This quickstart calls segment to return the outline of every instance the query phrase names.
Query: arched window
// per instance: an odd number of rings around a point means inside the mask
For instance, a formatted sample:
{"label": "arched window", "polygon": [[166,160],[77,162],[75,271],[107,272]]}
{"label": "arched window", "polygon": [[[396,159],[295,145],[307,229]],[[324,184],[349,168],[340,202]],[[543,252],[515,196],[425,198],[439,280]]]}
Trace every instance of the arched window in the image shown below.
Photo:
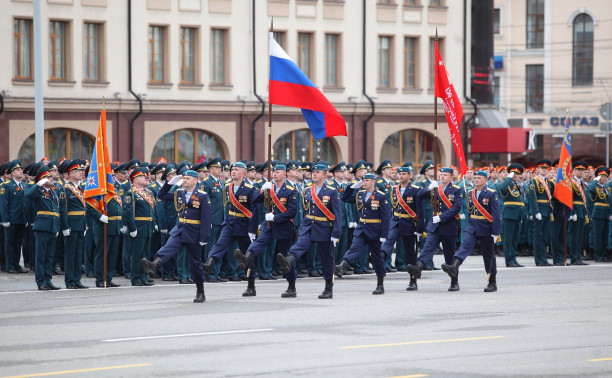
{"label": "arched window", "polygon": [[[86,133],[72,129],[50,129],[45,131],[45,151],[44,155],[50,159],[58,161],[63,158],[90,160],[92,156],[93,149],[95,142],[94,137]],[[18,157],[21,161],[22,165],[26,165],[35,162],[34,150],[35,144],[35,134],[33,134],[25,140],[19,151]]]}
{"label": "arched window", "polygon": [[573,26],[573,85],[593,85],[593,48],[594,34],[593,19],[587,13],[582,13],[575,18]]}
{"label": "arched window", "polygon": [[219,157],[225,160],[225,154],[221,144],[216,136],[196,129],[181,129],[164,134],[156,143],[151,158],[152,163],[163,157],[169,161],[181,162],[186,160],[190,162],[198,163],[208,159]]}
{"label": "arched window", "polygon": [[[392,164],[399,165],[409,161],[413,162],[413,166],[417,172],[426,160],[433,160],[433,144],[434,140],[432,135],[423,131],[412,129],[407,129],[392,134],[386,139],[382,147],[380,157],[380,161],[387,159],[391,160]],[[441,157],[439,146],[437,146],[437,156]]]}
{"label": "arched window", "polygon": [[338,160],[338,153],[335,145],[331,138],[314,139],[311,132],[307,129],[303,129],[286,133],[276,140],[273,146],[273,159],[281,161],[291,160],[317,162],[318,160],[328,161],[335,165]]}

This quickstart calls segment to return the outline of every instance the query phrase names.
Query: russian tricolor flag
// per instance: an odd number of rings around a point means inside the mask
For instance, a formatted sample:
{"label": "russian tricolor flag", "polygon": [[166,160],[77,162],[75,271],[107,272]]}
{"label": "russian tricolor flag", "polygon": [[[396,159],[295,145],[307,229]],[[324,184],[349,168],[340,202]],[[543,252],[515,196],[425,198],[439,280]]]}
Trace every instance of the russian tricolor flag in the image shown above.
{"label": "russian tricolor flag", "polygon": [[300,108],[315,139],[341,135],[347,136],[346,122],[333,106],[289,57],[273,37],[273,33],[270,33],[270,64],[269,87],[269,100],[271,104]]}

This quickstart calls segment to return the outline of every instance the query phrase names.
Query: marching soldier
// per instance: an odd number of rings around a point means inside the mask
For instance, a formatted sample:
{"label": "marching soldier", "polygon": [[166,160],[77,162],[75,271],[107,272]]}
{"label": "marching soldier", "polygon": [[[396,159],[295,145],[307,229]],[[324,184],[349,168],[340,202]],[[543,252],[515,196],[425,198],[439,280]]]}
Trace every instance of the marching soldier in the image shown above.
{"label": "marching soldier", "polygon": [[[390,160],[386,159],[379,166],[376,170],[376,174],[380,175],[382,177],[376,181],[376,189],[386,194],[389,200],[392,186],[395,184],[392,179],[393,172],[393,168]],[[384,262],[385,268],[387,272],[396,272],[397,270],[392,264],[392,254],[390,253],[385,256]],[[396,259],[400,261],[400,265],[403,264],[403,258],[399,257],[399,259],[398,258],[399,255],[396,252]],[[387,206],[390,207],[391,206],[389,201],[387,201]],[[399,244],[402,244],[401,240]]]}
{"label": "marching soldier", "polygon": [[0,212],[2,221],[2,225],[6,230],[5,236],[6,246],[6,265],[7,273],[24,273],[29,272],[20,266],[21,252],[26,225],[26,213],[24,204],[25,196],[25,186],[22,182],[24,173],[19,160],[14,160],[8,164],[5,172],[10,175],[10,181],[4,183],[0,189]]}
{"label": "marching soldier", "polygon": [[[349,203],[342,202],[342,235],[335,249],[335,263],[339,264],[347,251],[349,242],[348,237],[349,225],[352,221],[352,211]],[[343,195],[348,186],[345,180],[346,170],[346,165],[344,161],[342,161],[329,170],[334,176],[329,185],[336,188],[341,196]]]}
{"label": "marching soldier", "polygon": [[554,190],[554,186],[547,178],[547,172],[551,162],[546,159],[541,159],[537,164],[538,174],[534,176],[530,184],[529,198],[531,215],[534,215],[534,235],[533,239],[534,249],[534,259],[537,266],[552,266],[547,260],[547,245],[549,244],[550,232],[550,219],[552,215],[552,208],[551,201]]}
{"label": "marching soldier", "polygon": [[479,171],[475,173],[475,188],[467,193],[468,199],[469,220],[464,231],[465,235],[461,246],[454,255],[452,264],[442,264],[442,268],[455,282],[459,290],[458,279],[459,267],[465,259],[469,256],[477,242],[480,242],[483,253],[483,260],[486,271],[489,275],[488,286],[483,290],[486,292],[492,292],[497,291],[496,280],[496,262],[494,244],[499,235],[501,227],[501,211],[497,196],[496,190],[487,187],[487,173],[483,171]]}
{"label": "marching soldier", "polygon": [[508,168],[510,172],[503,182],[499,183],[499,192],[504,199],[504,203],[502,212],[503,226],[503,236],[502,240],[506,266],[509,267],[522,267],[516,259],[516,251],[518,244],[522,209],[525,205],[522,201],[522,192],[519,180],[524,170],[523,166],[517,163],[512,163]]}
{"label": "marching soldier", "polygon": [[[373,272],[368,269],[368,258],[369,250],[365,246],[353,261],[354,269],[355,274],[369,274]],[[354,166],[353,171],[355,178],[348,184],[350,185],[354,184],[362,180],[364,175],[369,171],[364,160],[358,160]],[[352,224],[349,224],[349,248],[357,225],[357,221],[360,215],[354,203],[349,203],[351,210],[351,216]]]}
{"label": "marching soldier", "polygon": [[459,235],[458,241],[461,242],[463,238],[463,231],[467,225],[469,214],[467,208],[467,202],[468,202],[466,194],[475,187],[473,182],[474,178],[474,170],[472,167],[468,167],[462,181],[461,179],[458,185],[462,189],[463,197],[463,202],[460,214],[460,221],[461,231]]}
{"label": "marching soldier", "polygon": [[[420,172],[423,178],[414,185],[423,188],[428,188],[434,178],[434,168],[433,161],[429,160],[422,165]],[[434,191],[431,191],[429,198],[425,197],[421,199],[422,202],[423,218],[424,225],[427,225],[434,215],[433,212],[433,201]],[[433,255],[432,253],[431,260],[425,262],[424,269],[429,270],[437,269],[439,268],[434,268]],[[423,233],[423,236],[420,240],[420,248],[423,249],[425,244],[427,241],[427,233]]]}
{"label": "marching soldier", "polygon": [[611,262],[608,258],[606,249],[607,244],[609,221],[612,221],[612,214],[610,210],[611,199],[609,190],[606,187],[610,172],[608,168],[604,167],[598,167],[595,172],[595,179],[589,184],[588,189],[589,196],[593,202],[593,209],[591,218],[593,225],[594,249],[594,257],[596,262]]}
{"label": "marching soldier", "polygon": [[329,299],[333,298],[334,255],[333,250],[341,235],[341,221],[342,214],[340,201],[337,190],[333,187],[325,184],[327,165],[318,163],[312,166],[312,185],[304,190],[302,195],[304,212],[305,213],[302,225],[300,226],[298,239],[285,258],[282,254],[277,254],[277,261],[283,270],[288,280],[296,276],[295,267],[295,261],[309,251],[312,244],[316,243],[321,257],[323,276],[325,280],[325,289],[318,299]]}
{"label": "marching soldier", "polygon": [[[443,247],[445,262],[451,265],[455,250],[456,240],[458,232],[458,214],[461,208],[463,200],[461,189],[456,185],[452,184],[452,169],[447,167],[439,169],[440,183],[433,179],[428,186],[421,189],[417,196],[420,200],[424,198],[429,199],[432,191],[437,197],[439,205],[439,209],[428,223],[426,229],[427,235],[427,239],[415,265],[408,265],[407,270],[415,280],[419,278],[426,263],[431,261],[438,245],[441,241]],[[451,278],[451,283],[448,291],[457,291],[459,288],[457,277]]]}
{"label": "marching soldier", "polygon": [[570,249],[571,265],[589,265],[582,261],[582,254],[584,241],[585,227],[585,223],[588,223],[588,213],[586,209],[586,191],[587,187],[583,180],[583,174],[587,167],[586,163],[582,161],[574,162],[572,183],[573,205],[569,221],[568,232]]}
{"label": "marching soldier", "polygon": [[[373,266],[377,276],[377,285],[372,294],[377,295],[384,294],[384,278],[386,274],[384,256],[381,250],[381,245],[386,241],[389,229],[390,213],[390,207],[386,193],[376,189],[376,176],[372,174],[365,174],[363,179],[347,188],[342,197],[342,201],[349,203],[355,202],[357,208],[360,213],[359,222],[354,232],[351,247],[347,252],[340,264],[335,266],[335,274],[341,278],[344,271],[357,256],[362,249],[367,245],[369,250]],[[355,189],[360,190],[354,195]]]}

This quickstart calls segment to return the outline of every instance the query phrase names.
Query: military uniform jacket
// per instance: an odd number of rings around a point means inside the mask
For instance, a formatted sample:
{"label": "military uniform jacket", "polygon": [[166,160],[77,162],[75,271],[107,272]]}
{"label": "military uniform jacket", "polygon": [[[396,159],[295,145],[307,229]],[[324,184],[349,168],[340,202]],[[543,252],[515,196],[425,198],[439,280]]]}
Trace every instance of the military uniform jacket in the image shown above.
{"label": "military uniform jacket", "polygon": [[534,215],[539,213],[544,217],[549,217],[552,210],[550,200],[547,193],[545,185],[547,185],[552,200],[554,190],[554,184],[547,179],[543,179],[539,177],[531,180],[529,191],[530,215]]}
{"label": "military uniform jacket", "polygon": [[157,196],[160,190],[163,185],[156,181],[154,181],[147,187],[153,194],[156,200],[155,213],[156,211],[156,219],[159,230],[169,230],[166,223],[164,209],[162,200]]}
{"label": "military uniform jacket", "polygon": [[[423,221],[426,226],[428,222],[433,216],[433,207],[431,199],[433,198],[433,192],[430,193],[430,198],[422,197],[422,203],[421,203],[423,214]],[[426,176],[425,178],[421,180],[414,184],[414,186],[422,188],[427,189],[431,182]]]}
{"label": "military uniform jacket", "polygon": [[25,195],[26,185],[22,183],[21,187],[15,180],[11,179],[10,181],[4,183],[0,189],[0,211],[2,222],[9,222],[12,224],[26,224],[26,209],[24,205],[25,201]]}
{"label": "military uniform jacket", "polygon": [[400,192],[402,198],[406,204],[417,216],[417,220],[413,219],[406,211],[400,203],[396,191],[396,187],[402,188],[399,185],[392,188],[390,193],[392,209],[392,219],[398,223],[399,231],[400,236],[412,235],[415,231],[421,233],[424,226],[423,218],[422,201],[417,199],[417,196],[421,188],[414,186],[409,182],[407,186],[404,190],[403,194]]}
{"label": "military uniform jacket", "polygon": [[123,211],[122,224],[127,226],[129,232],[137,231],[137,237],[151,237],[156,223],[155,214],[155,208],[156,200],[152,192],[145,188],[140,194],[138,189],[135,187],[124,194],[123,201]]}
{"label": "military uniform jacket", "polygon": [[466,218],[468,218],[469,212],[468,214],[467,203],[467,198],[466,193],[470,190],[474,188],[474,184],[469,182],[468,180],[462,180],[461,182],[457,184],[461,189],[463,194],[463,198],[462,207],[460,213],[466,215]]}
{"label": "military uniform jacket", "polygon": [[296,215],[293,219],[293,224],[296,229],[301,225],[303,216],[303,203],[302,198],[303,188],[303,184],[301,183],[294,183],[289,181],[289,183],[293,185],[294,186],[296,190],[297,200],[297,208]]}
{"label": "military uniform jacket", "polygon": [[337,191],[334,187],[327,185],[322,186],[317,195],[323,204],[336,218],[332,221],[328,220],[325,214],[318,207],[315,203],[310,188],[311,185],[305,188],[302,193],[304,213],[304,218],[299,230],[299,235],[303,235],[310,231],[310,238],[312,242],[325,241],[331,241],[332,237],[340,239],[342,232],[342,217],[341,202]]}
{"label": "military uniform jacket", "polygon": [[[435,224],[430,218],[426,227],[426,232],[432,232],[437,231],[439,235],[452,236],[458,236],[458,223],[455,217],[461,209],[463,198],[461,189],[456,185],[450,183],[443,189],[452,206],[450,208],[443,202],[436,188],[436,195],[438,196],[438,200],[440,212],[440,222]],[[422,199],[425,199],[425,203],[430,202],[431,194],[428,186],[423,188],[419,191],[417,196]]]}
{"label": "military uniform jacket", "polygon": [[469,220],[465,228],[465,231],[476,236],[484,236],[499,235],[501,227],[501,210],[496,190],[485,186],[478,196],[477,200],[484,210],[490,214],[492,218],[492,222],[486,219],[473,202],[472,193],[476,194],[476,189],[473,189],[467,193],[468,199]]}
{"label": "military uniform jacket", "polygon": [[59,198],[53,190],[48,190],[37,185],[33,185],[27,190],[27,195],[32,207],[36,210],[37,214],[33,226],[33,231],[43,231],[53,233],[58,233],[60,230],[60,215]]}
{"label": "military uniform jacket", "polygon": [[170,232],[170,236],[180,236],[181,243],[207,243],[209,239],[212,222],[211,213],[212,215],[211,203],[207,193],[201,190],[194,190],[186,202],[185,197],[185,190],[181,188],[177,188],[174,193],[170,193],[171,186],[166,182],[159,192],[158,197],[165,201],[172,202],[178,214],[179,220],[174,228]]}
{"label": "military uniform jacket", "polygon": [[499,185],[499,192],[504,201],[502,213],[502,219],[519,220],[521,219],[521,212],[523,207],[524,207],[522,190],[521,185],[514,182],[512,178],[508,177]]}
{"label": "military uniform jacket", "polygon": [[69,181],[65,183],[63,190],[60,193],[60,208],[62,209],[60,221],[62,230],[70,229],[71,231],[80,232],[85,231],[86,226],[85,217],[86,205],[81,189],[73,184],[73,183]]}
{"label": "military uniform jacket", "polygon": [[[578,219],[585,219],[587,215],[586,206],[587,187],[585,183],[581,180],[576,179],[572,179],[573,185],[572,184],[573,204],[571,214],[572,215],[576,214]],[[581,193],[581,188],[584,195],[584,199]]]}
{"label": "military uniform jacket", "polygon": [[[353,222],[357,221],[353,219],[353,211],[349,203],[341,202],[342,212],[342,227],[344,228],[348,227],[349,222]],[[337,181],[338,180],[333,179],[329,185],[335,187],[338,192],[341,199],[343,195],[348,186],[346,183],[342,183]]]}
{"label": "military uniform jacket", "polygon": [[[117,194],[115,194],[114,198],[109,201],[106,205],[106,212],[109,219],[107,224],[106,231],[107,235],[112,236],[120,235],[120,230],[122,226],[123,205],[121,197]],[[93,234],[102,236],[104,233],[104,223],[98,220],[102,214],[88,203],[87,206],[86,213],[89,218],[93,220]]]}
{"label": "military uniform jacket", "polygon": [[237,236],[246,236],[250,233],[256,234],[259,223],[259,206],[256,201],[259,194],[259,190],[243,180],[237,190],[234,196],[239,203],[253,214],[250,218],[246,217],[231,201],[229,192],[231,181],[224,186],[224,203],[226,208],[227,214],[223,225],[227,227],[232,227],[232,235]]}
{"label": "military uniform jacket", "polygon": [[211,202],[212,214],[212,225],[222,225],[224,221],[224,214],[225,216],[224,208],[223,193],[225,184],[222,180],[218,180],[213,177],[209,175],[201,183],[202,190],[204,190],[208,195]]}
{"label": "military uniform jacket", "polygon": [[354,202],[359,212],[360,216],[357,226],[353,234],[355,236],[363,235],[366,240],[377,240],[381,237],[386,239],[389,231],[390,213],[390,207],[387,194],[381,191],[376,189],[368,196],[366,190],[360,190],[355,194],[353,188],[348,187],[342,197],[342,202]]}
{"label": "military uniform jacket", "polygon": [[[271,210],[274,214],[274,221],[270,223],[273,239],[293,239],[294,229],[293,219],[296,215],[298,206],[298,191],[287,181],[285,181],[276,194],[279,200],[286,210],[284,214],[271,198],[269,200],[269,192],[267,189],[264,197],[261,194],[255,202],[261,202],[270,201]],[[260,224],[260,229],[262,230],[269,226],[265,220]]]}
{"label": "military uniform jacket", "polygon": [[599,185],[595,180],[589,184],[587,189],[589,198],[593,201],[593,208],[591,214],[591,218],[596,219],[603,219],[608,220],[610,214],[610,206],[612,203],[609,189],[603,185]]}

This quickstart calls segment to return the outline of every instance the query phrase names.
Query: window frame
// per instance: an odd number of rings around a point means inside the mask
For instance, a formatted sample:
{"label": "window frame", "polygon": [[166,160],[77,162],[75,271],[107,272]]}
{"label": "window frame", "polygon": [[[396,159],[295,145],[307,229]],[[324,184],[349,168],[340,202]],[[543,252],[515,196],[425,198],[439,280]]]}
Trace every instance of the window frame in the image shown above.
{"label": "window frame", "polygon": [[[315,81],[314,66],[314,57],[313,55],[314,51],[315,33],[311,31],[297,31],[297,39],[296,48],[297,50],[296,63],[298,67],[314,84]],[[302,53],[303,49],[301,37],[303,35],[308,36],[308,45],[306,50],[308,53],[308,60],[307,64],[308,72],[304,72],[302,58],[303,58]]]}
{"label": "window frame", "polygon": [[[34,77],[33,72],[33,19],[26,17],[13,17],[13,45],[14,43],[13,52],[13,79],[18,80],[33,80]],[[21,39],[22,35],[21,30],[21,25],[18,26],[19,31],[16,36],[14,29],[16,20],[18,22],[24,21],[29,22],[29,42],[28,46],[29,52],[29,60],[28,58],[29,70],[30,76],[21,76],[22,68],[21,62],[23,53],[21,47],[22,46]],[[17,70],[19,72],[15,72],[15,58],[17,58],[18,65]],[[14,42],[16,37],[19,39],[18,43]],[[17,52],[17,57],[14,56]]]}
{"label": "window frame", "polygon": [[[285,160],[285,154],[278,155],[278,151],[274,148],[278,142],[288,134],[290,134],[291,152],[291,158],[288,160],[309,161],[314,161],[318,160],[318,157],[314,156],[314,146],[316,142],[323,143],[327,142],[333,149],[337,160],[341,158],[341,155],[339,147],[333,138],[315,139],[309,129],[298,129],[289,131],[277,137],[272,146],[273,150],[272,159]],[[305,160],[301,160],[301,157],[296,158],[296,153],[301,153],[296,147],[296,133],[306,131],[308,136],[308,155]],[[333,164],[337,163],[333,158],[329,160]],[[332,154],[328,154],[328,156]]]}
{"label": "window frame", "polygon": [[[381,90],[391,89],[395,89],[395,77],[394,73],[395,69],[394,63],[395,57],[395,50],[394,46],[395,40],[394,35],[382,34],[378,35],[377,44],[377,89],[383,89]],[[384,38],[388,39],[388,84],[384,86],[383,79],[383,74],[382,70],[383,66],[383,56],[382,51],[381,42]]]}
{"label": "window frame", "polygon": [[[420,38],[417,36],[409,35],[404,36],[403,56],[404,60],[403,65],[403,72],[404,76],[403,81],[403,89],[415,89],[419,88],[419,68],[418,70],[419,54]],[[413,66],[413,70],[412,74],[414,83],[411,85],[408,84],[409,70],[408,57],[409,53],[407,48],[407,44],[408,40],[412,40],[414,49],[413,54],[414,55],[412,64]]]}
{"label": "window frame", "polygon": [[[179,84],[184,85],[197,85],[201,83],[200,66],[200,27],[192,25],[179,25]],[[189,29],[193,31],[192,42],[192,53],[193,65],[192,69],[193,71],[193,80],[191,81],[185,80],[184,48],[185,42],[183,38],[183,30]]]}
{"label": "window frame", "polygon": [[[83,20],[83,78],[83,82],[93,83],[102,82],[106,82],[106,66],[105,62],[106,58],[105,30],[106,30],[104,21]],[[88,24],[93,24],[98,26],[98,33],[97,37],[98,43],[98,79],[85,78],[85,72],[87,71],[85,67],[85,56],[87,48],[85,40],[85,36]]]}
{"label": "window frame", "polygon": [[[72,77],[71,62],[72,64],[71,57],[72,48],[71,35],[72,37],[71,28],[72,24],[71,20],[51,18],[53,19],[49,19],[49,63],[49,71],[48,73],[50,82],[70,82]],[[64,24],[63,37],[64,41],[63,56],[64,77],[57,76],[56,67],[56,54],[57,38],[52,26],[52,23]]]}
{"label": "window frame", "polygon": [[[583,12],[577,15],[572,23],[572,86],[593,86],[594,66],[594,35],[595,31],[593,18],[588,14]],[[585,19],[582,23],[582,41],[577,44],[576,37],[576,23],[581,19]],[[587,24],[590,20],[592,30],[590,44],[585,37]],[[584,80],[586,76],[584,73],[587,67],[590,61],[590,80]],[[581,77],[577,77],[576,72],[579,67],[583,68]],[[576,57],[580,54],[584,55],[581,59]],[[590,58],[583,57],[589,53]]]}
{"label": "window frame", "polygon": [[[404,141],[403,140],[406,132],[414,132],[414,157],[412,160],[413,171],[418,172],[424,163],[420,163],[421,155],[428,153],[433,153],[433,150],[423,152],[421,146],[421,141],[426,141],[425,137],[428,137],[433,147],[437,149],[438,156],[441,156],[441,149],[439,143],[434,145],[435,140],[432,134],[424,130],[413,128],[407,128],[395,132],[387,136],[383,142],[383,146],[380,153],[380,160],[389,159],[392,161],[392,165],[401,165],[405,163],[403,160]],[[386,155],[382,155],[387,151],[385,147],[387,140],[396,134],[398,135],[397,140],[398,144],[397,149],[398,157],[401,161],[395,161],[395,156],[389,156],[388,151]]]}
{"label": "window frame", "polygon": [[[342,34],[340,33],[328,32],[330,33],[325,33],[325,52],[324,56],[325,62],[325,78],[324,87],[331,88],[339,88],[343,87],[342,74]],[[335,72],[335,83],[331,83],[329,80],[329,71],[328,69],[330,64],[329,57],[329,52],[328,37],[332,37],[331,36],[335,37],[335,48],[334,61],[333,65]]]}
{"label": "window frame", "polygon": [[[436,65],[435,58],[435,37],[430,37],[429,40],[429,87],[428,87],[430,91],[433,91],[435,87],[435,63]],[[444,60],[445,46],[445,37],[438,37],[438,45],[442,59]]]}
{"label": "window frame", "polygon": [[[44,155],[49,157],[49,132],[63,131],[65,139],[65,152],[64,156],[68,157],[72,159],[79,158],[73,155],[72,138],[72,132],[78,133],[80,137],[88,137],[90,144],[90,148],[92,153],[95,145],[95,137],[87,132],[82,130],[71,128],[52,128],[44,130],[44,146],[45,150]],[[18,152],[18,158],[23,161],[24,166],[29,163],[22,155],[22,147],[31,137],[33,142],[32,149],[33,162],[36,161],[34,153],[35,147],[35,133],[28,136],[22,143]],[[86,156],[81,156],[80,159],[91,159],[91,154],[86,154]]]}
{"label": "window frame", "polygon": [[[148,73],[148,77],[147,84],[167,84],[169,81],[169,54],[168,25],[158,24],[149,24],[147,37],[148,49],[147,55],[149,72]],[[160,63],[161,61],[161,69],[162,79],[160,80],[154,79],[155,75],[153,74],[157,68],[154,57],[156,53],[155,50],[155,33],[151,33],[151,29],[159,28],[161,31],[161,47],[162,49]]]}
{"label": "window frame", "polygon": [[[525,113],[540,113],[544,112],[544,64],[527,64],[525,70],[525,76],[526,80],[525,91]],[[541,69],[541,74],[537,72],[534,73],[535,77],[533,80],[530,80],[530,69]],[[533,105],[539,98],[540,106],[536,109]],[[534,95],[530,95],[530,91],[533,91]],[[536,78],[541,75],[541,79]],[[530,86],[533,84],[533,87]]]}
{"label": "window frame", "polygon": [[[225,147],[222,142],[222,139],[215,134],[205,130],[194,128],[184,128],[182,129],[173,130],[163,134],[154,144],[151,159],[155,161],[162,157],[170,161],[179,161],[179,139],[178,137],[180,132],[190,132],[194,142],[193,145],[193,158],[189,161],[197,162],[200,156],[199,151],[203,148],[199,146],[199,142],[198,133],[202,133],[214,138],[222,154],[222,159],[229,155]],[[156,149],[157,143],[168,134],[172,134],[173,139],[172,143],[173,147],[173,157],[163,156],[154,156]]]}
{"label": "window frame", "polygon": [[[526,49],[533,49],[544,48],[544,39],[545,23],[544,19],[545,15],[545,0],[526,0],[526,30]],[[530,17],[535,17],[535,30],[530,30]],[[535,6],[536,10],[535,13],[530,13],[530,2],[535,2]],[[543,8],[543,13],[539,13],[538,8],[541,3]],[[530,42],[530,37],[535,34],[535,42]]]}
{"label": "window frame", "polygon": [[[222,27],[211,27],[210,31],[209,70],[209,86],[226,86],[230,85],[230,48],[229,44],[230,36],[230,29]],[[223,62],[221,66],[223,78],[222,82],[217,82],[216,79],[217,73],[216,68],[217,70],[216,64],[213,64],[217,55],[215,49],[214,34],[218,31],[223,32],[223,40],[221,44],[223,47]]]}

